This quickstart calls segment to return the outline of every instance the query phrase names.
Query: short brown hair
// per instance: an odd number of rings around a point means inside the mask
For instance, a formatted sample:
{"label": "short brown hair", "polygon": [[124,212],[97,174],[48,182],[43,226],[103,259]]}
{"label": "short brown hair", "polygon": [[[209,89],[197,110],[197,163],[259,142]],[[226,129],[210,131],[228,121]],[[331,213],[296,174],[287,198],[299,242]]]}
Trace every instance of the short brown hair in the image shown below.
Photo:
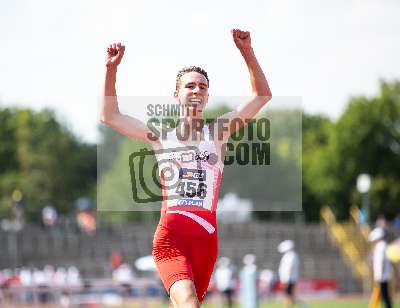
{"label": "short brown hair", "polygon": [[195,66],[188,66],[190,67],[185,67],[178,71],[176,78],[176,90],[178,90],[180,86],[181,81],[181,77],[185,74],[191,72],[196,72],[202,74],[206,79],[209,87],[209,80],[207,72],[203,69],[199,67]]}

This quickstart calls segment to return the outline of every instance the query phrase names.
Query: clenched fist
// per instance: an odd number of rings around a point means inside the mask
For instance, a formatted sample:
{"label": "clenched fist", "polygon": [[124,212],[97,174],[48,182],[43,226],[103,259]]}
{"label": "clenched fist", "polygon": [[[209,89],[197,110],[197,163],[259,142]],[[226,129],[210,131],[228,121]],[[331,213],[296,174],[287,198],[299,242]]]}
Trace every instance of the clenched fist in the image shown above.
{"label": "clenched fist", "polygon": [[252,48],[251,47],[251,41],[250,32],[248,31],[243,31],[239,29],[232,29],[231,32],[233,39],[237,48],[241,51]]}
{"label": "clenched fist", "polygon": [[107,67],[112,68],[116,68],[120,63],[124,54],[125,48],[125,46],[120,43],[113,43],[108,46],[107,50],[106,59],[105,63]]}

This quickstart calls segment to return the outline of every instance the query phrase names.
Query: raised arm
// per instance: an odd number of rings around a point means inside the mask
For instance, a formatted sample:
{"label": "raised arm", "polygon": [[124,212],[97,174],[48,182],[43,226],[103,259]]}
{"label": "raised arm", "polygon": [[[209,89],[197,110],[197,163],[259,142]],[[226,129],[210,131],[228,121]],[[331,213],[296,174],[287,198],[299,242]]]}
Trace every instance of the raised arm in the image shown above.
{"label": "raised arm", "polygon": [[125,50],[125,46],[121,45],[121,43],[116,44],[114,43],[109,45],[107,49],[105,65],[106,63],[106,68],[103,97],[101,107],[101,116],[100,118],[101,122],[111,127],[122,134],[145,142],[154,145],[152,146],[159,145],[158,137],[150,130],[146,124],[139,120],[129,116],[121,114],[119,110],[115,85],[116,81],[117,68],[123,57]]}
{"label": "raised arm", "polygon": [[223,115],[219,119],[229,123],[229,130],[223,132],[223,140],[226,141],[230,135],[240,128],[238,127],[230,125],[234,119],[239,119],[241,123],[246,123],[253,119],[262,107],[273,97],[263,71],[258,62],[252,47],[251,42],[250,32],[236,29],[232,29],[231,32],[235,45],[239,50],[248,68],[252,94],[252,98],[247,102],[239,107],[235,110]]}

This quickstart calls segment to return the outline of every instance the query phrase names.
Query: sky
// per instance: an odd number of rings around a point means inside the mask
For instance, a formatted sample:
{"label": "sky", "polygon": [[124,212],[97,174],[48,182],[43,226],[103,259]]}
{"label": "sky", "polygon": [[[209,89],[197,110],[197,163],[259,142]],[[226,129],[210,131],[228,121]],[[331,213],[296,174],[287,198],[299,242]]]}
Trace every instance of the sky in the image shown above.
{"label": "sky", "polygon": [[[210,77],[210,96],[245,96],[250,94],[250,86],[246,67],[230,36],[230,28],[239,28],[251,31],[253,48],[269,82],[274,97],[301,97],[302,107],[306,113],[327,115],[334,120],[343,112],[350,97],[361,95],[372,96],[378,94],[380,80],[393,81],[400,78],[400,0],[338,0],[334,1],[258,0],[180,1],[118,0],[114,1],[94,0],[63,0],[59,1],[41,0],[1,1],[0,8],[0,107],[15,106],[35,109],[50,108],[55,110],[58,118],[84,141],[95,142],[98,138],[97,130],[100,100],[105,69],[104,60],[106,47],[109,42],[123,42],[126,47],[125,57],[118,70],[117,83],[117,94],[124,97],[151,96],[172,96],[174,88],[176,71],[185,66],[197,65],[206,69]],[[145,108],[136,100],[140,110]]]}

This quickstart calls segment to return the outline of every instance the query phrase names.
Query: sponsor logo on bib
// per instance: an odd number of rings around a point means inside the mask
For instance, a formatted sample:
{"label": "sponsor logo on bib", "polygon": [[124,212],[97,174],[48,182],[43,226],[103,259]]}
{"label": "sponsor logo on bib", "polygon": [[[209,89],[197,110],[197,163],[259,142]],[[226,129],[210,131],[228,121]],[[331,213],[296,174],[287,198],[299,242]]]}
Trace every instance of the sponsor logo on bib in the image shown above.
{"label": "sponsor logo on bib", "polygon": [[177,201],[177,205],[180,206],[194,206],[203,207],[203,200],[185,199],[180,199]]}
{"label": "sponsor logo on bib", "polygon": [[205,181],[206,179],[206,170],[197,169],[193,169],[181,168],[180,173],[180,178],[183,179],[188,180],[192,180]]}

